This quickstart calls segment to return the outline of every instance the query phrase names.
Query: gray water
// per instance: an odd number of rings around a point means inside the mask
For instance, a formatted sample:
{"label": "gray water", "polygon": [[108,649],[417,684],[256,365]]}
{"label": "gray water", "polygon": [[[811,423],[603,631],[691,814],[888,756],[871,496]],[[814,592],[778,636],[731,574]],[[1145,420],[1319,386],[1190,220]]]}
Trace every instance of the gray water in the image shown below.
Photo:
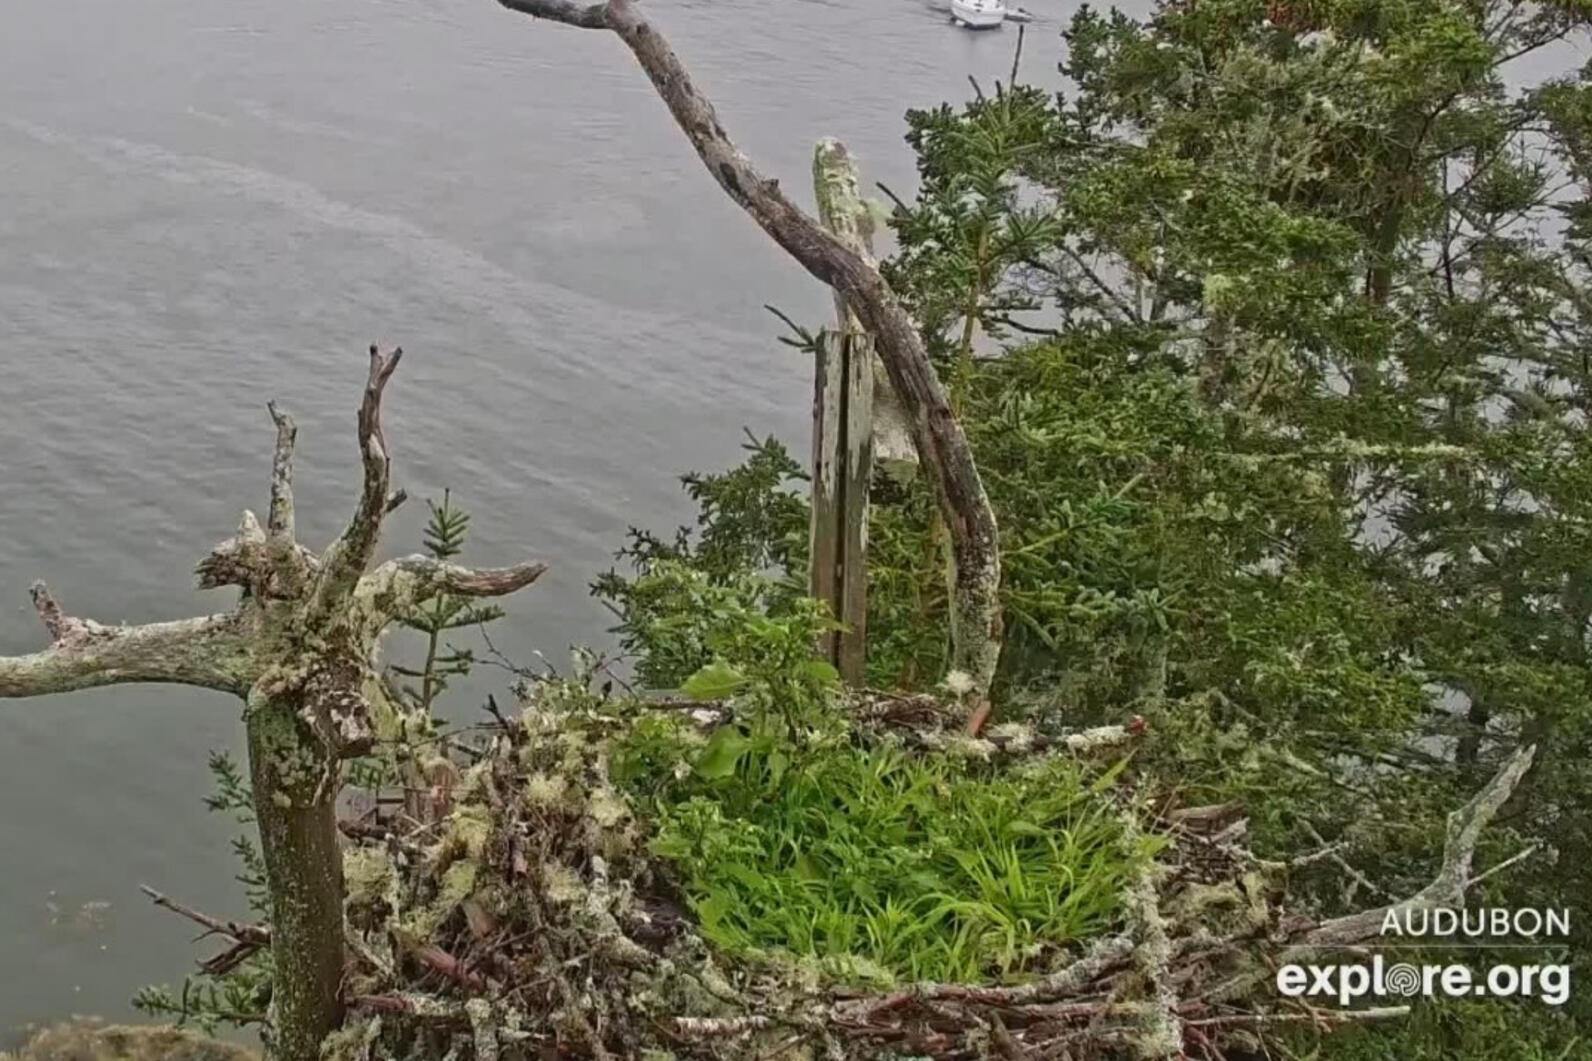
{"label": "gray water", "polygon": [[[585,591],[631,523],[665,528],[690,514],[673,476],[735,461],[743,424],[805,447],[810,375],[762,304],[817,325],[831,312],[827,293],[786,259],[710,181],[621,44],[609,35],[532,22],[484,0],[8,0],[0,39],[0,653],[25,653],[43,645],[25,590],[43,576],[71,610],[110,622],[173,618],[227,607],[190,590],[192,564],[250,508],[263,509],[272,432],[263,404],[274,397],[298,417],[300,534],[317,545],[333,537],[350,508],[357,476],[352,416],[371,340],[407,348],[387,414],[397,480],[419,499],[452,486],[475,515],[474,559],[486,565],[539,556],[555,565],[550,577],[513,601],[499,644],[562,661],[571,642],[602,642],[606,615]],[[213,945],[190,946],[190,926],[141,903],[141,881],[222,915],[244,915],[225,841],[233,828],[204,810],[207,750],[238,747],[239,706],[226,698],[178,688],[124,687],[0,706],[0,1047],[21,1024],[83,1012],[123,1018],[138,984],[179,980]],[[966,75],[1005,76],[1016,34],[956,31],[924,0],[652,0],[649,6],[749,154],[805,198],[812,141],[838,135],[861,156],[867,176],[910,191],[913,160],[902,142],[904,108],[966,98]],[[1046,21],[1030,28],[1025,69],[1042,78],[1057,62],[1064,0],[1030,0]],[[413,502],[394,521],[387,547],[411,552],[424,506]]]}

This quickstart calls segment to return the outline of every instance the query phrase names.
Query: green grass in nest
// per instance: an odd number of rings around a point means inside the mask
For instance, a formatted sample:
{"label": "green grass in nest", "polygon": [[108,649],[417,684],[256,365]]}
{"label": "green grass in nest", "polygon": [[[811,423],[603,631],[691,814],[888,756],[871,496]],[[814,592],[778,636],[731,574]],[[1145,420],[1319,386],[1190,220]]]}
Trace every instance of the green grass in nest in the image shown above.
{"label": "green grass in nest", "polygon": [[[1118,811],[1103,793],[1113,775],[1089,782],[1082,767],[1070,761],[1038,762],[1007,773],[979,763],[844,743],[810,751],[802,763],[776,745],[740,754],[733,771],[700,771],[654,800],[655,853],[674,864],[706,939],[728,952],[816,960],[828,974],[849,981],[1015,981],[1047,971],[1070,943],[1102,933],[1119,914],[1119,898],[1151,845],[1126,839]],[[712,740],[697,762],[715,762]]]}

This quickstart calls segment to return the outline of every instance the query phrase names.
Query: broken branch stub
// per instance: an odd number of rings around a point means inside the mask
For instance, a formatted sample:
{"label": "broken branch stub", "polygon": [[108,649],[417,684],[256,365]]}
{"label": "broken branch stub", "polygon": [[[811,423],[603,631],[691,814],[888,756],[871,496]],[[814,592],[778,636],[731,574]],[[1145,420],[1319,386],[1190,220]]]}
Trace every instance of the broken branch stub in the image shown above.
{"label": "broken branch stub", "polygon": [[69,614],[41,582],[31,595],[51,645],[28,656],[0,657],[0,697],[32,697],[124,682],[179,683],[227,692],[245,701],[251,778],[272,909],[274,1057],[282,1061],[318,1061],[321,1039],[341,1021],[343,957],[341,850],[333,810],[344,759],[365,752],[403,708],[383,692],[377,642],[384,629],[439,593],[499,597],[529,585],[547,569],[540,562],[477,570],[416,555],[372,567],[384,518],[404,497],[390,490],[390,452],[380,423],[384,393],[402,355],[373,348],[357,423],[364,478],[354,515],[339,538],[318,555],[296,541],[292,481],[296,425],[275,403],[267,406],[276,429],[266,527],[246,510],[236,534],[214,547],[195,569],[199,589],[237,587],[239,600],[224,614],[134,626],[108,626]]}
{"label": "broken branch stub", "polygon": [[[828,137],[819,140],[814,150],[814,187],[818,216],[824,225],[864,258],[872,262],[875,220],[869,204],[861,195],[858,163],[841,141]],[[873,377],[871,441],[875,465],[899,483],[909,482],[916,473],[918,462],[910,425],[877,352],[870,352],[869,367]],[[862,332],[862,325],[847,304],[845,297],[836,291],[837,323],[843,332]]]}

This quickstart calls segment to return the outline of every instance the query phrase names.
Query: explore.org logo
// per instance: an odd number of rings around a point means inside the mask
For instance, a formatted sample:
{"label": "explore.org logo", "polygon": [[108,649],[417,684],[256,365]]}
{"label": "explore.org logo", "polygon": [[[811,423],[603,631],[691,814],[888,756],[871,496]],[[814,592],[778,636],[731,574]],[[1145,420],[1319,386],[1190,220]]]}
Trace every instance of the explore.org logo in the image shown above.
{"label": "explore.org logo", "polygon": [[[1548,1005],[1559,1006],[1569,1000],[1571,977],[1568,963],[1497,963],[1479,971],[1459,963],[1425,964],[1408,961],[1390,961],[1378,953],[1365,961],[1317,964],[1286,963],[1277,970],[1276,987],[1284,997],[1333,999],[1344,1008],[1365,997],[1535,998]],[[1385,945],[1400,950],[1558,951],[1571,932],[1570,911],[1562,909],[1501,908],[1395,907],[1385,912],[1380,930]]]}
{"label": "explore.org logo", "polygon": [[1381,955],[1373,955],[1369,963],[1312,965],[1288,964],[1277,969],[1276,984],[1279,993],[1290,998],[1309,997],[1336,1000],[1340,1007],[1348,1007],[1361,998],[1466,997],[1537,998],[1547,1005],[1559,1006],[1569,999],[1570,967],[1565,964],[1537,965],[1493,964],[1479,977],[1470,967],[1460,964],[1414,964],[1403,962],[1387,964]]}

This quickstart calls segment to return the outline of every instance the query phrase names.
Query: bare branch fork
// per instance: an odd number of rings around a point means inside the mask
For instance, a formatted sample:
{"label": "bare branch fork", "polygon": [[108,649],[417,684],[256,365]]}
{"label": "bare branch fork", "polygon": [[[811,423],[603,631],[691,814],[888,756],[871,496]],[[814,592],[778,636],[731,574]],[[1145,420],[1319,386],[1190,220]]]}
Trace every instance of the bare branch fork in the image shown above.
{"label": "bare branch fork", "polygon": [[869,257],[797,207],[774,180],[764,178],[729,139],[710,102],[702,95],[669,44],[629,0],[584,4],[563,0],[498,0],[508,10],[581,28],[611,30],[627,44],[714,179],[791,257],[841,296],[874,339],[875,349],[908,418],[919,459],[935,489],[938,505],[950,533],[953,559],[952,666],[972,678],[975,717],[985,708],[999,653],[1002,625],[998,595],[1000,575],[997,523],[968,444],[913,321]]}
{"label": "bare branch fork", "polygon": [[1413,896],[1396,903],[1327,921],[1311,931],[1303,941],[1304,948],[1355,943],[1378,936],[1389,914],[1399,917],[1411,912],[1443,906],[1463,906],[1466,891],[1477,879],[1470,875],[1476,849],[1482,834],[1512,795],[1534,760],[1536,745],[1519,748],[1506,759],[1492,779],[1462,807],[1450,813],[1447,819],[1443,857],[1439,873],[1431,883]]}
{"label": "bare branch fork", "polygon": [[147,885],[140,885],[140,889],[155,905],[169,910],[202,926],[207,930],[197,938],[202,939],[217,934],[231,940],[231,945],[220,953],[199,963],[202,970],[214,976],[220,976],[240,965],[262,948],[270,945],[271,935],[268,926],[242,923],[218,918],[171,899]]}
{"label": "bare branch fork", "polygon": [[[221,614],[134,626],[110,626],[69,614],[42,582],[34,585],[31,598],[51,643],[43,652],[0,658],[0,697],[29,697],[137,681],[185,684],[227,692],[245,701],[251,778],[272,905],[270,941],[278,974],[273,1003],[276,1055],[282,1061],[316,1061],[321,1039],[342,1019],[340,991],[344,962],[341,862],[333,805],[344,759],[365,753],[381,733],[400,729],[402,708],[383,693],[376,645],[383,629],[441,593],[486,597],[507,595],[533,583],[547,567],[534,561],[498,569],[473,569],[417,555],[375,564],[383,520],[404,498],[390,484],[390,451],[381,422],[382,397],[402,355],[373,347],[356,425],[363,472],[360,494],[347,527],[319,555],[296,541],[292,482],[296,424],[273,403],[267,406],[276,430],[266,525],[245,510],[236,534],[215,546],[195,568],[198,589],[234,587],[241,591],[233,608]],[[247,931],[241,939],[228,925],[240,949],[265,945],[266,939]]]}

